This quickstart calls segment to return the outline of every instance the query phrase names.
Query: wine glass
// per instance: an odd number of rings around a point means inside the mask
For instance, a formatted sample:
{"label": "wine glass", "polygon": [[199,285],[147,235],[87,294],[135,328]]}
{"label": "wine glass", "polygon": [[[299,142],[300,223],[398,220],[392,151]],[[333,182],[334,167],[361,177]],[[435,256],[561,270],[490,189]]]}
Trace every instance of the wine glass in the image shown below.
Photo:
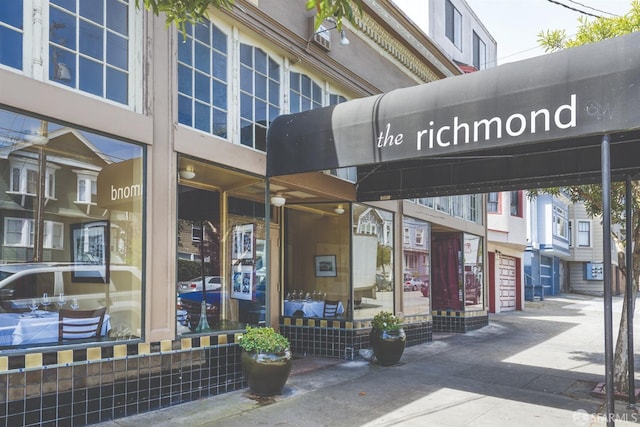
{"label": "wine glass", "polygon": [[77,298],[73,298],[70,306],[72,310],[76,310],[80,307],[79,306]]}
{"label": "wine glass", "polygon": [[58,305],[59,309],[63,307],[64,306],[66,302],[64,293],[60,293],[58,296]]}
{"label": "wine glass", "polygon": [[35,299],[31,299],[31,301],[28,307],[29,307],[31,311],[31,315],[34,317],[36,317],[36,310],[38,309],[39,305],[36,299],[34,298]]}
{"label": "wine glass", "polygon": [[48,309],[48,307],[51,303],[48,293],[44,292],[43,295],[41,303],[43,306],[45,311],[49,310]]}

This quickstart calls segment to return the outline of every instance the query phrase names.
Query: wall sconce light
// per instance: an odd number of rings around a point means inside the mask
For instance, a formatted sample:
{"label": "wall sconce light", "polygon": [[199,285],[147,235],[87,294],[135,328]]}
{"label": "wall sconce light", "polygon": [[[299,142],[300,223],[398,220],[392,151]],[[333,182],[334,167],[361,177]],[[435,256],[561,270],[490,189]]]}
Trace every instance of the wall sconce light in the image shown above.
{"label": "wall sconce light", "polygon": [[285,205],[286,201],[285,197],[279,194],[275,194],[277,195],[272,196],[270,200],[271,200],[271,204],[276,207],[281,207]]}
{"label": "wall sconce light", "polygon": [[182,170],[179,171],[179,176],[183,179],[187,179],[189,180],[195,178],[196,174],[194,171],[192,166],[187,166],[186,169]]}
{"label": "wall sconce light", "polygon": [[346,46],[350,44],[350,42],[348,38],[347,38],[344,30],[341,30],[340,33],[341,38],[340,43],[341,45]]}
{"label": "wall sconce light", "polygon": [[343,214],[345,211],[342,204],[339,204],[335,209],[334,207],[334,212],[339,215]]}

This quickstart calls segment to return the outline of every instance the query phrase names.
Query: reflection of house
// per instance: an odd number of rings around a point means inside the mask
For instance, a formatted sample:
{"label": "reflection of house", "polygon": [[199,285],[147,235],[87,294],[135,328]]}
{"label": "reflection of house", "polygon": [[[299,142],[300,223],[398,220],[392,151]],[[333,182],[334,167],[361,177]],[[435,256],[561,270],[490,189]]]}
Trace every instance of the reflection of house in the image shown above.
{"label": "reflection of house", "polygon": [[425,284],[429,284],[430,237],[428,223],[408,217],[403,220],[403,254],[404,264],[403,281],[415,278],[422,280]]}
{"label": "reflection of house", "polygon": [[[38,186],[44,186],[42,251],[38,261],[66,261],[70,259],[70,244],[66,234],[73,223],[82,222],[90,218],[101,219],[105,209],[97,208],[97,177],[102,168],[111,163],[79,130],[65,128],[60,128],[49,133],[48,140],[41,145],[34,143],[17,144],[0,150],[0,164],[5,172],[0,177],[0,188],[8,197],[3,200],[1,213],[4,232],[0,257],[5,261],[21,261],[25,259],[35,259],[38,241],[34,236],[37,232],[38,225],[30,213],[38,204]],[[43,161],[42,170],[39,160],[41,152]],[[46,171],[43,177],[39,171]]]}

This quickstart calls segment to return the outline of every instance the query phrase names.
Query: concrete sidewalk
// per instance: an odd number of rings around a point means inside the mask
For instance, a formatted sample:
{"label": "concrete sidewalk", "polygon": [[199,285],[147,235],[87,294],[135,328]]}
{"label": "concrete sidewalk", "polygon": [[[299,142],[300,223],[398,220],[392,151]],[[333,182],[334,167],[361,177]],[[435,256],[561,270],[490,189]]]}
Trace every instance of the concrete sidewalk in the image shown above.
{"label": "concrete sidewalk", "polygon": [[[489,326],[466,334],[435,335],[433,343],[407,348],[398,366],[386,367],[364,361],[346,361],[308,357],[294,360],[294,369],[282,395],[271,398],[258,398],[246,390],[234,392],[101,424],[106,427],[123,426],[279,426],[439,426],[605,426],[603,397],[594,397],[591,392],[604,378],[604,327],[602,298],[567,294],[527,304],[525,311],[491,315]],[[626,401],[616,402],[616,426],[640,424],[640,414],[627,409]],[[614,298],[614,326],[619,322],[622,298]]]}

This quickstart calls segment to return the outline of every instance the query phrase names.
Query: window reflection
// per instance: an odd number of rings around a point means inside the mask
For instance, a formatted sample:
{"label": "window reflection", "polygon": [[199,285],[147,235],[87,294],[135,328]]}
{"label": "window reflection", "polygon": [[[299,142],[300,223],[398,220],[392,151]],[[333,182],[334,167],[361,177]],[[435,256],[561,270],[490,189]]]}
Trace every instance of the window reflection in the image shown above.
{"label": "window reflection", "polygon": [[352,241],[353,273],[353,297],[354,319],[361,319],[371,318],[381,311],[394,311],[393,297],[394,293],[393,266],[393,214],[383,210],[360,204],[354,204],[352,209],[353,229]]}
{"label": "window reflection", "polygon": [[432,242],[432,310],[460,310],[482,308],[484,298],[483,290],[484,286],[483,275],[483,241],[481,237],[463,233],[452,232],[448,233],[433,233]]}
{"label": "window reflection", "polygon": [[84,337],[85,341],[134,338],[141,336],[141,311],[143,242],[143,180],[143,149],[136,145],[73,128],[11,112],[0,110],[0,127],[3,141],[0,182],[0,222],[2,229],[0,244],[0,346],[7,347],[65,343],[67,338],[58,336],[58,309],[90,310],[106,309],[102,330]]}
{"label": "window reflection", "polygon": [[403,314],[408,315],[426,314],[430,313],[430,262],[430,251],[431,247],[430,240],[430,226],[428,222],[408,217],[403,217],[403,228],[404,232],[403,241]]}
{"label": "window reflection", "polygon": [[[177,334],[185,334],[221,330],[241,330],[246,324],[265,325],[266,283],[266,269],[264,264],[265,244],[264,204],[229,196],[228,201],[228,215],[223,222],[220,206],[221,192],[199,189],[184,185],[178,185],[178,231],[176,300]],[[207,316],[203,316],[202,301]]]}

